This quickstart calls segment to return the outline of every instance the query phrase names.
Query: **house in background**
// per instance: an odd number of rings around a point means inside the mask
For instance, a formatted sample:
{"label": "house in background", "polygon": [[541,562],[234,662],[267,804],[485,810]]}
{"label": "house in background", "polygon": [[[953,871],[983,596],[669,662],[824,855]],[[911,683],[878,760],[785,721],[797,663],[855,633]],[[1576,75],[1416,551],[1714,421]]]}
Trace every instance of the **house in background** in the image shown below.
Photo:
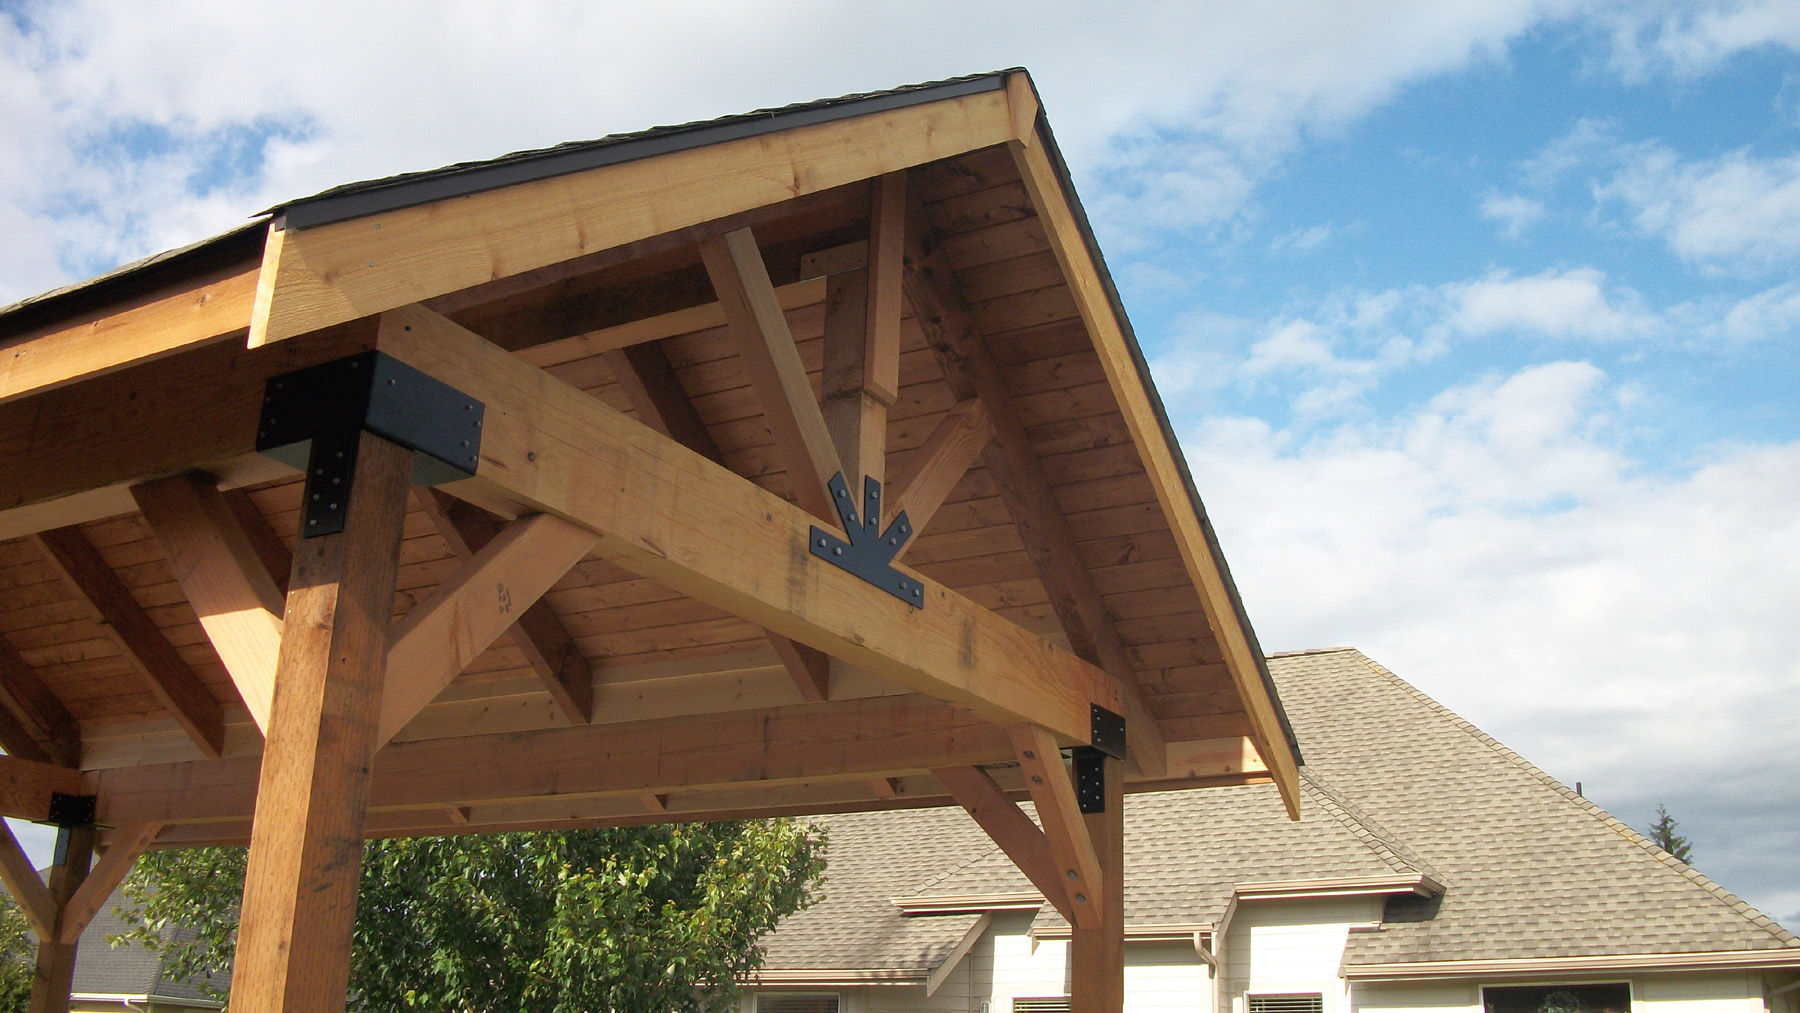
{"label": "house in background", "polygon": [[[1800,939],[1355,650],[1342,649],[1276,656],[1269,663],[1305,758],[1300,822],[1285,820],[1270,784],[1130,795],[1126,804],[1126,1009],[1216,1013],[1800,1013]],[[829,816],[830,860],[821,903],[788,919],[767,941],[768,963],[742,1002],[744,1013],[1022,1013],[1068,1009],[1068,926],[965,815],[955,808]]]}
{"label": "house in background", "polygon": [[[164,954],[137,943],[108,944],[108,938],[124,935],[130,929],[115,904],[108,904],[96,915],[83,934],[77,957],[70,1003],[71,1013],[212,1013],[223,1007],[199,981],[172,976],[165,966]],[[160,939],[169,943],[188,930],[169,927],[164,929]],[[229,989],[230,977],[228,972],[210,982],[221,992]]]}

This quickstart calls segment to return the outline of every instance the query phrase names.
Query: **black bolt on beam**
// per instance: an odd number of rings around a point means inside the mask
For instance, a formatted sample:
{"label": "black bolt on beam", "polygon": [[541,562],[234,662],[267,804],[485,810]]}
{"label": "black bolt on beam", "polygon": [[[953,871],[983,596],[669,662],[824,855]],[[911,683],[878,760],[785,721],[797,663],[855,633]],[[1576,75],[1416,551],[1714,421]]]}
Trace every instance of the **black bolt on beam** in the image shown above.
{"label": "black bolt on beam", "polygon": [[916,608],[924,608],[923,584],[893,569],[890,563],[913,534],[908,515],[903,510],[884,532],[880,530],[882,494],[881,483],[870,477],[864,476],[864,507],[860,521],[842,472],[831,478],[828,486],[843,523],[847,540],[816,526],[809,528],[809,548],[811,553],[885,591]]}
{"label": "black bolt on beam", "polygon": [[1105,764],[1109,761],[1118,762],[1124,760],[1126,749],[1126,727],[1124,716],[1096,705],[1091,705],[1091,745],[1077,747],[1071,750],[1078,807],[1083,814],[1105,813]]}
{"label": "black bolt on beam", "polygon": [[97,799],[92,795],[75,795],[58,792],[52,792],[45,822],[64,828],[88,826],[95,822]]}
{"label": "black bolt on beam", "polygon": [[313,537],[342,532],[360,432],[367,431],[413,451],[413,483],[428,486],[473,477],[478,467],[485,404],[382,352],[366,352],[284,374],[267,380],[256,450],[306,472],[306,483],[302,506],[301,537]]}

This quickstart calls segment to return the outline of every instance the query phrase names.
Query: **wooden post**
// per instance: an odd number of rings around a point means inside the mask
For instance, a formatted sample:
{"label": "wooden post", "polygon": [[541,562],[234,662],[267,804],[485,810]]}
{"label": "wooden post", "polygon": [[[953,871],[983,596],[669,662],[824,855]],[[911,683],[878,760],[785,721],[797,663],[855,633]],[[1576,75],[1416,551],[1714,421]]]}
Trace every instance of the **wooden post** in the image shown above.
{"label": "wooden post", "polygon": [[[28,1007],[29,1013],[65,1013],[69,1010],[77,942],[60,942],[60,931],[39,939],[32,990]],[[87,877],[93,854],[96,832],[92,825],[59,828],[54,858],[48,882],[48,892],[59,923],[73,896]]]}
{"label": "wooden post", "polygon": [[1088,1013],[1122,1013],[1124,996],[1123,825],[1123,770],[1120,761],[1105,759],[1105,812],[1083,817],[1101,867],[1103,882],[1100,925],[1090,930],[1074,925],[1071,948],[1071,1008]]}
{"label": "wooden post", "polygon": [[363,848],[371,763],[375,749],[402,530],[409,488],[411,452],[367,432],[360,434],[343,532],[301,540],[295,552],[252,832],[231,997],[232,1008],[257,1013],[343,1011],[349,974],[351,937]]}

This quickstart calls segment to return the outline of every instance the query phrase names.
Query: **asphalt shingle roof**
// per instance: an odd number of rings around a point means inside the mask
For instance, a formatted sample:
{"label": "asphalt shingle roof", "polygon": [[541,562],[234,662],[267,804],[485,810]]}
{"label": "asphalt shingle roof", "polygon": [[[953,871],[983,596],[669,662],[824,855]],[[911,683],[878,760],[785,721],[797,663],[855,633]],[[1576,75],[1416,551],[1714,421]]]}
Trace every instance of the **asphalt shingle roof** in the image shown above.
{"label": "asphalt shingle roof", "polygon": [[[1447,886],[1441,898],[1393,898],[1381,931],[1353,933],[1344,956],[1346,964],[1800,948],[1800,939],[1355,650],[1340,649],[1275,656],[1269,664],[1309,764],[1301,769],[1301,820],[1287,821],[1274,785],[1259,785],[1133,795],[1126,798],[1126,923],[1133,925],[1216,923],[1239,883],[1422,873]],[[966,930],[971,916],[902,918],[891,897],[1004,893],[1031,889],[1027,881],[958,808],[830,816],[830,867],[824,901],[786,922],[769,938],[768,968],[933,967]],[[1063,924],[1046,904],[1037,926]]]}

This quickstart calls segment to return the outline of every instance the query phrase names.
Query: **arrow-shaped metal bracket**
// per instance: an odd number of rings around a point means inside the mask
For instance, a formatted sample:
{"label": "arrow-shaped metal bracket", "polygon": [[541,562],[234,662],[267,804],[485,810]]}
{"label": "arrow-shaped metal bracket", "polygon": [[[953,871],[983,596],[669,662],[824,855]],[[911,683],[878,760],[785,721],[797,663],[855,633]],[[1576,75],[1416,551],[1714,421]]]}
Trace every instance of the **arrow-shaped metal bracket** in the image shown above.
{"label": "arrow-shaped metal bracket", "polygon": [[912,535],[912,526],[903,510],[883,532],[879,527],[882,510],[881,483],[870,477],[864,476],[864,505],[860,521],[842,472],[830,479],[828,486],[849,540],[816,526],[810,528],[809,545],[811,553],[891,594],[915,608],[924,608],[923,584],[893,569],[890,563]]}

